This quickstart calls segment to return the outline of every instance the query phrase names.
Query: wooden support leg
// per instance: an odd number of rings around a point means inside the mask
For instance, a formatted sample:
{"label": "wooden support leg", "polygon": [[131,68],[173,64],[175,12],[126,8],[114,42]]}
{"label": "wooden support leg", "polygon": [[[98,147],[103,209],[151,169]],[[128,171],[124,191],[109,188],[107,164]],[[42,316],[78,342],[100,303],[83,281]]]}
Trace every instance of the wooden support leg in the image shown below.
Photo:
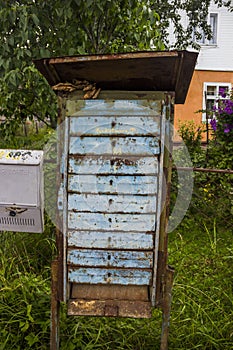
{"label": "wooden support leg", "polygon": [[162,328],[161,341],[160,350],[168,350],[168,336],[169,332],[170,314],[171,309],[172,289],[174,273],[174,269],[167,267],[166,272],[163,301],[162,306],[162,312],[163,310],[162,319]]}
{"label": "wooden support leg", "polygon": [[51,274],[51,322],[50,343],[50,350],[59,350],[59,320],[60,302],[58,299],[58,260],[54,260],[52,263]]}

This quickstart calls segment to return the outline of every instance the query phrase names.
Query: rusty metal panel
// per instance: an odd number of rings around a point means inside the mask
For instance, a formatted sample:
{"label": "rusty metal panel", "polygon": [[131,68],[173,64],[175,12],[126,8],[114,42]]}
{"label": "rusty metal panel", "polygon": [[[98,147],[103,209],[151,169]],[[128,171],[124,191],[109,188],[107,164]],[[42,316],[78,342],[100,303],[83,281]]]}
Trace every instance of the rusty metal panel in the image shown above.
{"label": "rusty metal panel", "polygon": [[152,271],[144,269],[135,269],[131,268],[125,269],[108,268],[86,267],[78,267],[70,266],[68,269],[68,281],[76,283],[101,284],[109,284],[132,285],[150,285],[152,277]]}
{"label": "rusty metal panel", "polygon": [[98,87],[104,90],[146,91],[172,91],[176,92],[176,103],[184,103],[195,65],[198,53],[185,51],[166,51],[134,52],[117,54],[76,56],[49,58],[34,61],[35,65],[48,81],[52,85],[62,82],[71,82],[75,78],[80,80],[84,79],[97,83]]}
{"label": "rusty metal panel", "polygon": [[118,232],[110,231],[90,231],[92,230],[80,231],[74,230],[68,232],[68,245],[71,247],[83,248],[82,247],[97,249],[101,248],[106,249],[117,249],[121,250],[124,249],[147,250],[153,250],[154,244],[153,246],[154,231],[140,232],[135,232],[131,231],[126,233],[127,232],[116,231]]}

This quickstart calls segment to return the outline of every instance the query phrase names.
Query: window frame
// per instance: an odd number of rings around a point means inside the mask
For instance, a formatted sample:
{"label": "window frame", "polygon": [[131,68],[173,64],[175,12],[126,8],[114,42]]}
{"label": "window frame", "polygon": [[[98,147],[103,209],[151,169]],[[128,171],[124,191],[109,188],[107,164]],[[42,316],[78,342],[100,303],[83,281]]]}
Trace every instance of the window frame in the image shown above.
{"label": "window frame", "polygon": [[[214,105],[217,106],[217,100],[222,99],[224,100],[225,98],[219,95],[219,89],[222,88],[227,88],[228,90],[228,92],[230,92],[232,88],[232,84],[231,83],[223,82],[204,82],[203,84],[203,88],[202,103],[203,111],[206,111],[207,109],[207,100],[212,100],[214,101]],[[212,94],[207,95],[207,88],[210,87],[216,87],[215,92],[212,96]],[[202,122],[206,123],[207,120],[206,115],[208,113],[204,112],[202,114]],[[208,122],[210,122],[210,118],[208,118]]]}
{"label": "window frame", "polygon": [[[195,35],[195,30],[194,28],[193,38],[194,42],[202,46],[217,46],[218,32],[218,26],[219,18],[219,14],[215,12],[211,12],[208,16],[208,25],[212,26],[211,27],[212,37],[211,39],[207,39],[204,34],[203,29],[200,28],[200,34],[202,35],[201,39],[197,39]],[[213,18],[213,22],[212,21]],[[211,24],[213,23],[213,25]]]}

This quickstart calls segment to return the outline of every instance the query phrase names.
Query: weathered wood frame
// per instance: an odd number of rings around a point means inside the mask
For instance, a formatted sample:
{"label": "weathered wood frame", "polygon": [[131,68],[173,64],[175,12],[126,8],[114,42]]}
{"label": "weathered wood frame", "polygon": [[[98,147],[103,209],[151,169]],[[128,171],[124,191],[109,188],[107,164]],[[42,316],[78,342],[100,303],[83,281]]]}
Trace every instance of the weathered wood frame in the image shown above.
{"label": "weathered wood frame", "polygon": [[[173,272],[167,265],[167,234],[166,229],[168,220],[169,204],[169,192],[171,177],[171,146],[172,142],[171,131],[171,126],[173,122],[173,108],[174,94],[161,92],[147,92],[105,91],[100,94],[99,99],[107,100],[109,99],[120,100],[147,99],[160,101],[161,105],[162,127],[162,133],[161,146],[163,149],[163,157],[160,157],[159,172],[159,181],[162,185],[156,199],[161,203],[158,207],[157,218],[156,239],[153,265],[154,267],[154,277],[151,295],[151,306],[161,307],[163,311],[163,321],[161,343],[161,350],[167,349],[168,345],[168,333],[170,313]],[[59,305],[61,301],[67,302],[67,296],[69,293],[66,288],[67,284],[66,277],[66,237],[61,230],[57,229],[57,241],[58,255],[57,260],[52,263],[52,289],[51,316],[52,320],[51,327],[51,350],[59,349]],[[58,98],[59,104],[59,124],[66,126],[60,128],[58,156],[59,161],[58,178],[58,184],[63,183],[64,187],[67,185],[66,171],[67,165],[67,151],[63,149],[67,143],[67,138],[69,132],[67,122],[67,101],[73,101],[84,98],[79,92],[68,94],[60,94]],[[66,214],[62,218],[59,214],[57,218],[58,223],[58,227],[66,227]],[[67,203],[66,198],[63,198],[62,210],[65,214],[67,210]],[[107,314],[111,315],[111,310],[106,310]],[[64,190],[62,196],[66,195]],[[69,115],[72,113],[69,108]]]}

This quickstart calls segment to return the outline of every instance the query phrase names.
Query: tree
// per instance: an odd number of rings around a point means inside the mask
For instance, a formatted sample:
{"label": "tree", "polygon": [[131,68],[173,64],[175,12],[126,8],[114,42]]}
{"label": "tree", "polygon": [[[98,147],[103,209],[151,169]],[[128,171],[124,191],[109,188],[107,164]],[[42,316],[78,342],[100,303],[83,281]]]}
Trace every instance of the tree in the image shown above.
{"label": "tree", "polygon": [[[168,29],[171,24],[174,28],[174,32],[176,39],[173,48],[180,49],[185,49],[189,46],[193,47],[197,49],[201,47],[193,41],[194,33],[197,38],[201,38],[202,34],[208,39],[210,39],[212,35],[210,26],[207,21],[209,10],[211,3],[215,4],[219,7],[225,6],[229,11],[233,11],[233,5],[232,0],[226,0],[228,1],[220,0],[155,0],[151,1],[153,10],[156,10],[160,17],[162,26],[161,27],[162,35],[165,41],[165,45],[169,48],[168,35]],[[187,26],[184,26],[181,20],[181,16],[182,12],[186,14],[189,20]]]}
{"label": "tree", "polygon": [[[163,50],[167,44],[166,40],[170,21],[174,23],[178,34],[177,48],[185,48],[190,41],[190,31],[181,28],[179,9],[186,11],[192,20],[191,26],[198,25],[206,29],[208,35],[208,28],[205,15],[208,11],[210,0],[202,1],[191,0],[187,1],[179,0],[72,0],[0,0],[0,39],[1,43],[0,56],[0,115],[5,116],[5,122],[0,124],[1,137],[13,137],[19,125],[27,119],[36,117],[53,127],[56,127],[56,98],[45,80],[37,71],[31,62],[33,58],[81,54],[102,53],[110,53],[141,50]],[[221,6],[223,0],[215,0]]]}
{"label": "tree", "polygon": [[156,12],[151,10],[146,1],[124,0],[69,0],[65,1],[51,0],[47,1],[39,0],[22,0],[18,1],[0,1],[0,38],[1,42],[0,61],[0,96],[1,114],[7,119],[1,125],[1,132],[3,137],[13,136],[19,125],[28,118],[36,117],[54,127],[56,126],[56,98],[41,75],[37,71],[32,64],[32,59],[51,56],[126,51],[149,49],[151,45],[160,50],[164,49],[159,30],[159,17]]}

